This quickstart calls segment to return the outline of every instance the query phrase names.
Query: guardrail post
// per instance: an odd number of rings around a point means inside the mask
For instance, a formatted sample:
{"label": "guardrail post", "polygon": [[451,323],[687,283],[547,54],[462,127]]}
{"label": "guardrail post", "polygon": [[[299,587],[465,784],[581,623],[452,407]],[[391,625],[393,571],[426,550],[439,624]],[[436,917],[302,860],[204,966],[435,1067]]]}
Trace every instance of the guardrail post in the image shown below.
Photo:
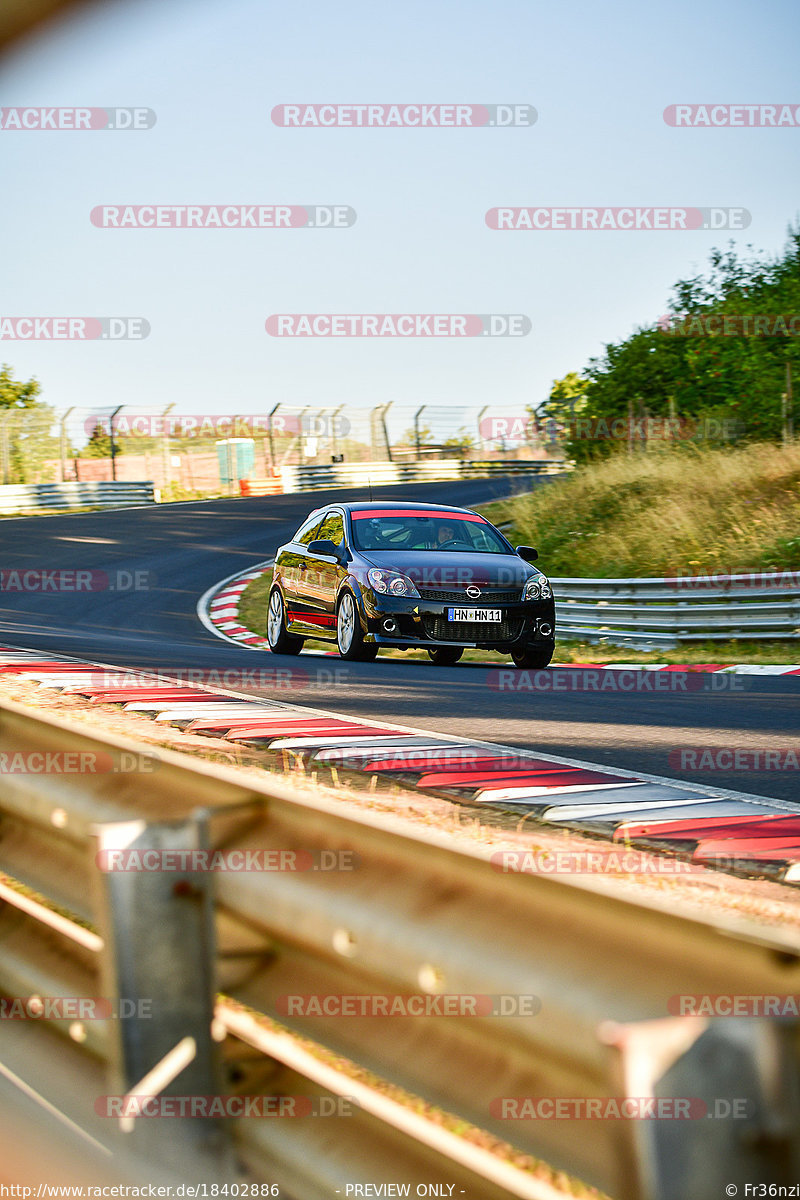
{"label": "guardrail post", "polygon": [[726,1194],[726,1185],[749,1178],[774,1189],[796,1182],[800,1164],[800,1063],[797,1020],[680,1017],[605,1028],[604,1034],[617,1058],[612,1071],[620,1095],[665,1106],[663,1119],[631,1119],[622,1123],[623,1138],[619,1194],[625,1200],[710,1200]]}
{"label": "guardrail post", "polygon": [[[111,1025],[110,1082],[116,1096],[156,1096],[155,1113],[168,1112],[169,1097],[205,1097],[204,1104],[224,1093],[216,1044],[212,1037],[215,949],[211,873],[188,869],[166,869],[192,866],[192,851],[206,850],[204,827],[195,818],[178,822],[151,824],[139,821],[101,825],[95,831],[98,918],[104,943],[101,966],[104,994],[116,1015]],[[142,1115],[120,1125],[131,1138],[133,1148],[170,1163],[181,1152],[208,1173],[230,1172],[233,1164],[226,1121],[212,1117],[183,1117],[187,1101],[174,1101],[170,1118]],[[129,1107],[137,1113],[143,1100],[133,1101]]]}

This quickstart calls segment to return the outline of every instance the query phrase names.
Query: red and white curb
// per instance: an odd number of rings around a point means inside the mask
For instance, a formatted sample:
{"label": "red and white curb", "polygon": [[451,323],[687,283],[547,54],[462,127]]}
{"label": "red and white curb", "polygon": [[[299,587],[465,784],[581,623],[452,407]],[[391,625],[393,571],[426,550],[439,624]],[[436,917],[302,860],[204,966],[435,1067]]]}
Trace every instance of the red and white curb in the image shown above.
{"label": "red and white curb", "polygon": [[[197,615],[205,627],[217,637],[237,645],[268,652],[270,648],[266,638],[243,625],[239,617],[239,604],[242,593],[252,581],[261,578],[271,567],[274,560],[270,559],[243,573],[238,573],[214,585],[202,596],[197,605]],[[336,652],[319,649],[307,649],[299,653],[317,656],[336,656]]]}
{"label": "red and white curb", "polygon": [[214,635],[234,644],[260,650],[269,650],[268,640],[242,624],[239,618],[239,606],[241,595],[251,582],[262,577],[271,568],[273,560],[269,559],[245,572],[238,572],[213,585],[198,601],[196,610],[199,620]]}
{"label": "red and white curb", "polygon": [[121,705],[128,711],[149,713],[154,720],[232,744],[247,744],[276,755],[286,751],[309,767],[337,768],[402,784],[417,794],[524,815],[547,827],[583,833],[650,853],[675,855],[701,871],[710,868],[787,883],[800,883],[800,810],[789,802],[590,763],[527,750],[270,700],[193,683],[188,687],[174,678],[54,657],[43,659],[29,651],[0,646],[0,673],[22,675],[44,687],[79,695],[96,705]]}

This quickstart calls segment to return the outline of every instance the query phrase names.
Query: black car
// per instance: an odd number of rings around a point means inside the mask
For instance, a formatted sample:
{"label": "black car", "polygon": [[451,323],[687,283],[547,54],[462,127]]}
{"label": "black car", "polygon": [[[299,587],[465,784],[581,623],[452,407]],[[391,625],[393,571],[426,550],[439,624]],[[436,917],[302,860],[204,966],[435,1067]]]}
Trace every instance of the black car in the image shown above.
{"label": "black car", "polygon": [[424,648],[436,664],[454,664],[468,646],[508,653],[519,667],[545,668],[554,654],[555,604],[547,578],[530,563],[538,557],[536,550],[521,545],[515,549],[484,517],[469,510],[431,504],[374,502],[327,505],[312,512],[290,542],[278,549],[268,604],[267,631],[269,644],[274,653],[297,654],[307,638],[335,641],[343,659],[372,660],[381,647]]}

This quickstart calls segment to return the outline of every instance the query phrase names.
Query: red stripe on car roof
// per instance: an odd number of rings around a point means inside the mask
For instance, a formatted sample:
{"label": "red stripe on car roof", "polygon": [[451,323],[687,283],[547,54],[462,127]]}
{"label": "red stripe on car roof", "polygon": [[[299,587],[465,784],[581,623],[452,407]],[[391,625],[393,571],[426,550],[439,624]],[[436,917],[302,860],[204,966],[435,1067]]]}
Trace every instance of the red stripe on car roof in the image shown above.
{"label": "red stripe on car roof", "polygon": [[441,519],[450,519],[486,523],[484,518],[474,514],[446,511],[419,510],[409,509],[387,509],[385,510],[351,510],[352,519],[357,520],[375,517],[407,516],[426,517]]}

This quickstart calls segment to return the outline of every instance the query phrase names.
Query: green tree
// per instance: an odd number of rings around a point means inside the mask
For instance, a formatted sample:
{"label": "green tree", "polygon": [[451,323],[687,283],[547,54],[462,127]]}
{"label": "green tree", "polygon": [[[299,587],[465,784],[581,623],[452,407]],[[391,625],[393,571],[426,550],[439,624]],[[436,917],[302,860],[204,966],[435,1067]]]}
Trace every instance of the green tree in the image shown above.
{"label": "green tree", "polygon": [[442,444],[442,449],[445,453],[447,457],[452,457],[464,459],[475,446],[475,440],[464,426],[456,434],[446,439]]}
{"label": "green tree", "polygon": [[[95,426],[86,445],[79,451],[78,458],[111,458],[111,440],[109,432],[98,422]],[[117,454],[121,453],[121,448],[117,446]]]}
{"label": "green tree", "polygon": [[11,372],[11,367],[7,364],[1,364],[0,369],[0,408],[8,409],[13,408],[30,408],[35,406],[41,390],[41,384],[34,378],[24,383],[13,379]]}
{"label": "green tree", "polygon": [[[585,407],[587,391],[589,384],[587,379],[575,372],[570,372],[561,379],[554,380],[548,398],[538,409],[538,415],[554,419],[563,425],[569,425],[574,417],[582,412]],[[528,412],[534,413],[529,407]]]}
{"label": "green tree", "polygon": [[[778,440],[783,432],[782,396],[786,389],[787,366],[796,378],[800,377],[800,338],[793,336],[745,334],[742,318],[800,313],[800,230],[791,229],[784,253],[773,259],[758,258],[748,247],[748,258],[741,258],[734,247],[711,251],[709,273],[678,281],[673,288],[667,316],[655,325],[639,327],[622,342],[606,344],[603,356],[591,360],[584,372],[586,386],[579,410],[583,435],[569,438],[566,449],[570,456],[580,460],[607,453],[628,441],[626,437],[586,436],[586,431],[610,428],[613,422],[625,432],[630,414],[636,423],[645,418],[660,420],[663,430],[679,441],[701,436],[708,441],[715,430],[722,440]],[[553,405],[562,405],[570,396],[563,391],[552,397]],[[722,320],[730,317],[727,333]]]}
{"label": "green tree", "polygon": [[56,415],[50,407],[40,402],[41,385],[34,377],[25,382],[13,378],[11,367],[3,363],[0,367],[0,480],[4,483],[22,483],[38,481],[46,460],[58,458],[59,440],[51,435]]}

